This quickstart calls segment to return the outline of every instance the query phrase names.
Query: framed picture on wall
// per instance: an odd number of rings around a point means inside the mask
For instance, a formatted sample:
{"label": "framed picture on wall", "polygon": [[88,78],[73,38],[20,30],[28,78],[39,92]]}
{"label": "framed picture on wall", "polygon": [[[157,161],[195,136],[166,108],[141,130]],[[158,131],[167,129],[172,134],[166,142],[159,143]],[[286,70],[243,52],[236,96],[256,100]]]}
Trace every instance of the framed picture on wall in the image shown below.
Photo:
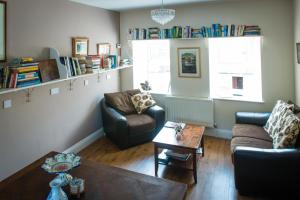
{"label": "framed picture on wall", "polygon": [[85,37],[73,37],[72,40],[72,53],[73,57],[83,56],[87,56],[88,55],[89,43],[89,39]]}
{"label": "framed picture on wall", "polygon": [[111,51],[111,45],[108,43],[100,43],[98,44],[97,45],[97,54],[101,56],[106,56],[110,55]]}
{"label": "framed picture on wall", "polygon": [[297,53],[297,61],[299,65],[300,63],[300,43],[296,43]]}
{"label": "framed picture on wall", "polygon": [[178,76],[181,77],[193,78],[197,78],[201,77],[200,68],[200,48],[193,47],[190,47],[186,48],[179,48],[177,49],[178,57]]}

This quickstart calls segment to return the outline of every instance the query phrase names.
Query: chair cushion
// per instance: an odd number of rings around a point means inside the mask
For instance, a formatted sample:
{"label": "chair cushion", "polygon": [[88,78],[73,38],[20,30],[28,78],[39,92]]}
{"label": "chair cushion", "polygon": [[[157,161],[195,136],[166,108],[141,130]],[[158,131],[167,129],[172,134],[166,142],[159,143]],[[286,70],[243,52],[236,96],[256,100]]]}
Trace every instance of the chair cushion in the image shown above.
{"label": "chair cushion", "polygon": [[129,133],[132,134],[139,134],[146,133],[150,132],[154,130],[156,126],[156,123],[154,119],[149,116],[145,114],[139,114],[141,115],[135,114],[131,114],[133,115],[128,115],[124,116],[126,117],[129,128]]}
{"label": "chair cushion", "polygon": [[269,137],[275,138],[272,136],[278,132],[278,131],[276,127],[278,127],[277,123],[278,123],[280,117],[284,114],[286,110],[290,109],[290,110],[294,111],[294,106],[293,104],[289,104],[281,100],[278,100],[274,108],[273,109],[271,114],[264,128],[268,134],[271,136]]}
{"label": "chair cushion", "polygon": [[264,140],[254,138],[246,137],[236,137],[231,140],[231,151],[234,152],[235,148],[238,146],[250,147],[266,149],[272,149],[273,147],[273,146],[272,142]]}
{"label": "chair cushion", "polygon": [[267,141],[272,142],[272,139],[264,129],[264,128],[259,126],[246,124],[235,124],[232,131],[233,131],[233,138],[238,137],[245,137],[259,139]]}
{"label": "chair cushion", "polygon": [[136,113],[136,111],[131,101],[131,96],[136,95],[134,94],[140,93],[140,90],[128,90],[130,91],[112,93],[108,93],[104,94],[105,100],[108,105],[119,111],[123,114],[127,115]]}
{"label": "chair cushion", "polygon": [[146,109],[156,104],[156,103],[153,99],[151,95],[147,93],[140,93],[131,97],[131,100],[138,114],[139,114],[143,113]]}
{"label": "chair cushion", "polygon": [[294,148],[299,132],[300,123],[300,119],[290,110],[286,110],[284,114],[280,117],[275,128],[277,130],[275,134],[273,136],[273,147],[276,148]]}

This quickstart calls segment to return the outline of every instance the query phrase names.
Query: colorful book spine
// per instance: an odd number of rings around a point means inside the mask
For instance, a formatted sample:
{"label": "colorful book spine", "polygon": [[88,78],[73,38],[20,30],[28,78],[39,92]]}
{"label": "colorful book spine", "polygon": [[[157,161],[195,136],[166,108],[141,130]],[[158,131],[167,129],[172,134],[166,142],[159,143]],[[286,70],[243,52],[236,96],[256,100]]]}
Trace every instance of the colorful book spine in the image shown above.
{"label": "colorful book spine", "polygon": [[18,74],[18,80],[21,80],[31,78],[38,78],[39,76],[37,72],[30,72],[32,73],[28,73]]}
{"label": "colorful book spine", "polygon": [[28,87],[29,86],[36,85],[41,83],[39,79],[30,81],[22,82],[18,82],[17,84],[17,88]]}
{"label": "colorful book spine", "polygon": [[38,71],[39,70],[38,66],[32,66],[30,67],[24,67],[14,68],[14,70],[19,71],[17,72],[22,73],[34,71]]}

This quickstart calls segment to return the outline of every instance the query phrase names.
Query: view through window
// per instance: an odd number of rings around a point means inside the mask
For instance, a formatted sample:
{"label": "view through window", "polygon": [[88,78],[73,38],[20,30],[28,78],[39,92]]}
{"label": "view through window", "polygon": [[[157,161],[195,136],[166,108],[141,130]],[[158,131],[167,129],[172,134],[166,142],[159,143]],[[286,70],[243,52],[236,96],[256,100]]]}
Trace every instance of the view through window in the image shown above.
{"label": "view through window", "polygon": [[140,84],[145,82],[145,80],[149,82],[153,92],[158,93],[169,93],[170,87],[170,44],[168,40],[143,40],[139,41],[132,41],[133,55],[133,67],[134,88],[140,88]]}
{"label": "view through window", "polygon": [[227,98],[239,100],[254,101],[262,101],[261,67],[261,37],[236,37],[234,38],[213,38],[209,39],[209,57],[210,79],[210,94],[212,98]]}

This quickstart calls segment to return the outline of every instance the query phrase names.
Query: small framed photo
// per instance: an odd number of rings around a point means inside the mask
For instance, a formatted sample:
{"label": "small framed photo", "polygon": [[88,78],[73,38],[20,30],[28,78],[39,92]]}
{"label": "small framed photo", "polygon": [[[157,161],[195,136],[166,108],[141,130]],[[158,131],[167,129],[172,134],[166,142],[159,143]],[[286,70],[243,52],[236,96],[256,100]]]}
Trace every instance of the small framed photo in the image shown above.
{"label": "small framed photo", "polygon": [[72,53],[73,57],[83,56],[87,56],[88,55],[89,45],[89,39],[85,37],[73,37],[72,40]]}
{"label": "small framed photo", "polygon": [[106,56],[110,55],[111,51],[111,45],[108,43],[100,43],[98,44],[97,45],[97,54],[101,56]]}
{"label": "small framed photo", "polygon": [[179,48],[177,49],[178,53],[178,76],[181,77],[193,78],[197,78],[201,77],[200,68],[200,48],[194,47],[191,47],[187,48]]}
{"label": "small framed photo", "polygon": [[300,63],[300,43],[296,43],[297,53],[297,61],[299,65]]}

